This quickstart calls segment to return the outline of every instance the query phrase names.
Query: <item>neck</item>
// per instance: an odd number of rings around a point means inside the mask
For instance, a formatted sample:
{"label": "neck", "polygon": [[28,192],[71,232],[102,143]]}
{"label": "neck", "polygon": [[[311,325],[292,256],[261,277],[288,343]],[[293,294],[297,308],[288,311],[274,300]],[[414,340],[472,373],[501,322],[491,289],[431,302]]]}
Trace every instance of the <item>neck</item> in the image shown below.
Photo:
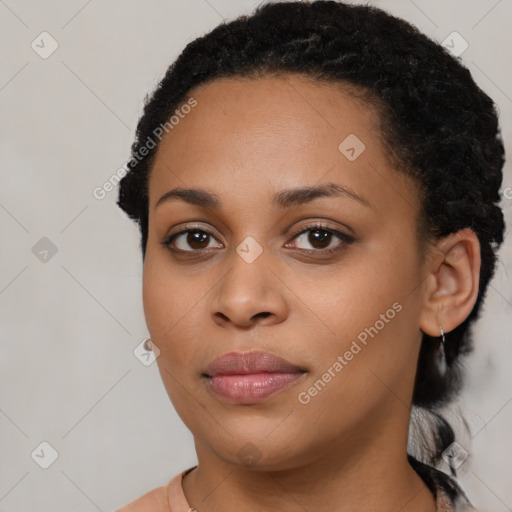
{"label": "neck", "polygon": [[[314,447],[315,457],[308,457],[308,463],[292,464],[287,469],[249,468],[223,461],[207,448],[196,441],[196,447],[199,463],[198,467],[183,479],[183,489],[189,505],[199,512],[216,512],[276,510],[283,512],[306,510],[318,512],[347,511],[356,512],[374,510],[385,512],[434,512],[436,508],[433,496],[421,479],[408,463],[406,450],[407,432],[397,432],[397,422],[389,421],[378,433],[360,431],[350,439],[344,438],[322,449]],[[395,442],[400,436],[405,442]]]}

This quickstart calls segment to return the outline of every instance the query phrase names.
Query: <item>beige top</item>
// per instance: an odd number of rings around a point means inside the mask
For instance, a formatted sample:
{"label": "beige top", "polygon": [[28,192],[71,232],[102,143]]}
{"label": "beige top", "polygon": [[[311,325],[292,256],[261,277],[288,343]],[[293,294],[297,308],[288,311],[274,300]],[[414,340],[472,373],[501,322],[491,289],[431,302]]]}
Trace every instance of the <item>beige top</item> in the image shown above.
{"label": "beige top", "polygon": [[[191,468],[173,477],[167,486],[159,487],[147,493],[115,512],[198,512],[189,505],[184,494],[182,486],[182,478],[194,468]],[[460,510],[466,510],[465,508],[459,509],[459,507],[455,508],[453,503],[447,494],[442,491],[442,489],[437,490],[436,508],[437,512],[456,512]]]}

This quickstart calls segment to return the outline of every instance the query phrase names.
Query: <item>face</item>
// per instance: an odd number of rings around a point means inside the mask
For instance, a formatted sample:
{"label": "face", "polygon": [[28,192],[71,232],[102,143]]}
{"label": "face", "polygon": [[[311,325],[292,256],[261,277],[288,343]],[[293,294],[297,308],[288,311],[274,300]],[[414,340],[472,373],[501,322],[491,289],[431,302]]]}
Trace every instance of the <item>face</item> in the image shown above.
{"label": "face", "polygon": [[157,362],[166,390],[179,414],[194,436],[198,453],[231,463],[261,468],[286,469],[379,439],[406,439],[408,416],[421,337],[418,319],[421,313],[423,260],[418,243],[418,193],[412,181],[392,168],[380,137],[377,113],[346,92],[342,85],[320,83],[296,74],[280,78],[222,79],[198,87],[191,94],[197,103],[162,140],[149,179],[149,231],[143,277],[144,310],[151,338],[160,351]]}

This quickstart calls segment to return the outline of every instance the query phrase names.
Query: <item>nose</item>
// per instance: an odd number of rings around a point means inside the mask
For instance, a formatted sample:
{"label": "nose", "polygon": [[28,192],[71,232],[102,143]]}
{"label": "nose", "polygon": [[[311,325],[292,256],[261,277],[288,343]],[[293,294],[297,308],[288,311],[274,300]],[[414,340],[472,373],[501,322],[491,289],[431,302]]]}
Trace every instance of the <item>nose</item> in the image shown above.
{"label": "nose", "polygon": [[260,256],[255,262],[247,263],[238,254],[234,253],[230,269],[222,280],[211,304],[211,312],[214,323],[226,327],[230,325],[244,328],[248,328],[258,325],[271,325],[281,323],[288,316],[288,305],[283,293],[283,284],[274,274],[272,270],[268,267],[264,257]]}

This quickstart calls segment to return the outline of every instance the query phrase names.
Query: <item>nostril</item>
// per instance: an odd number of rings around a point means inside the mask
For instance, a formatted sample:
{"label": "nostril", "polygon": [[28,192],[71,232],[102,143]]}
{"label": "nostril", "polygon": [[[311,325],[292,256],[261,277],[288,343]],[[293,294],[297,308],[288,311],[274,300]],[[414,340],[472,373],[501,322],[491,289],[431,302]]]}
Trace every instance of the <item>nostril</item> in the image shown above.
{"label": "nostril", "polygon": [[[266,318],[271,316],[273,314],[270,312],[261,312],[252,316],[250,320],[248,321],[251,322],[256,320],[259,318]],[[222,312],[219,311],[215,313],[216,317],[221,319],[224,321],[232,321],[230,317]]]}

